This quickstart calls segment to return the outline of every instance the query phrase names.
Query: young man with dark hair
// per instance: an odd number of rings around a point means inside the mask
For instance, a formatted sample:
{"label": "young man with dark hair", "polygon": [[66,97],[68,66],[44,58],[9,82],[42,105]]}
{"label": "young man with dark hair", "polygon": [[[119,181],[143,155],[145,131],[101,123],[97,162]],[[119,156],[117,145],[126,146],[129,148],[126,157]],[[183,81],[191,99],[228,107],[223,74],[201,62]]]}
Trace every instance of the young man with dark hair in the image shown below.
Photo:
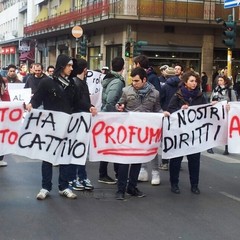
{"label": "young man with dark hair", "polygon": [[[80,109],[92,112],[91,107],[89,110],[87,104],[81,101],[80,101],[77,89],[73,79],[69,78],[72,70],[73,62],[71,58],[63,54],[60,54],[57,59],[56,65],[53,78],[45,78],[40,82],[37,90],[32,97],[30,103],[26,107],[29,112],[33,108],[38,108],[42,103],[45,110],[50,110],[62,112],[69,114],[75,113],[80,111]],[[59,164],[59,176],[58,180],[59,194],[68,198],[73,199],[77,198],[77,194],[76,196],[69,187],[69,177],[72,163],[68,165],[64,164]],[[42,161],[42,188],[36,197],[38,200],[42,200],[46,198],[49,194],[52,188],[52,164],[46,161]]]}
{"label": "young man with dark hair", "polygon": [[[87,70],[87,65],[88,65],[86,60],[81,58],[82,59],[73,59],[73,70],[70,76],[74,81],[77,87],[78,92],[79,94],[79,98],[88,105],[88,109],[92,109],[92,113],[96,114],[97,113],[97,109],[91,104],[90,95],[88,87],[86,80]],[[82,190],[93,190],[94,188],[87,176],[86,167],[86,165],[73,165],[71,171],[70,176],[69,183],[73,190],[81,191]]]}
{"label": "young man with dark hair", "polygon": [[19,80],[16,72],[17,68],[15,65],[11,64],[9,66],[8,64],[7,71],[8,69],[7,75],[4,79],[5,82],[8,83],[21,83],[21,81]]}
{"label": "young man with dark hair", "polygon": [[55,69],[53,65],[49,65],[47,68],[46,74],[47,76],[52,78],[54,72],[54,68]]}
{"label": "young man with dark hair", "polygon": [[[147,75],[147,82],[154,86],[154,87],[159,93],[160,89],[160,83],[159,79],[157,75],[154,71],[152,67],[149,67],[149,62],[148,58],[144,55],[140,55],[134,58],[134,63],[133,68],[140,67],[144,69]],[[158,167],[158,155],[156,155],[154,159],[153,159],[151,163],[152,165],[152,174],[151,184],[154,185],[159,185],[160,183],[160,175]],[[147,163],[143,163],[142,166],[138,179],[140,181],[148,181],[148,174],[147,167]]]}
{"label": "young man with dark hair", "polygon": [[[138,68],[133,69],[131,73],[132,80],[132,84],[124,88],[123,91],[122,96],[118,102],[116,106],[117,110],[123,112],[121,111],[131,112],[129,111],[140,112],[160,112],[161,110],[159,98],[159,93],[152,85],[147,82],[147,75],[145,70],[140,67],[136,67]],[[138,190],[137,185],[138,176],[141,168],[141,163],[138,164],[131,164],[131,165],[129,170],[129,164],[119,164],[118,177],[118,189],[116,195],[116,200],[124,200],[125,196],[125,192],[133,196],[142,197],[146,196],[142,192]]]}

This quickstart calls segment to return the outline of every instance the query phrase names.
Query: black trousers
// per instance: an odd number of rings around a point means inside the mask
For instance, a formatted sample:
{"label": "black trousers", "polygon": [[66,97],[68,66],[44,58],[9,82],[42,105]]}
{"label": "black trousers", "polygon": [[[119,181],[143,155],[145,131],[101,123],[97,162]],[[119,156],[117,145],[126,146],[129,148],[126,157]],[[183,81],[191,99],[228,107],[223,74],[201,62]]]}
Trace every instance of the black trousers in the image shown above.
{"label": "black trousers", "polygon": [[[125,193],[126,189],[126,186],[128,189],[132,189],[136,188],[138,179],[138,176],[141,168],[141,164],[131,164],[129,170],[129,164],[117,164],[119,165],[118,170],[118,183],[117,181],[118,187],[118,191]],[[128,188],[127,185],[127,181],[129,177]]]}
{"label": "black trousers", "polygon": [[[194,153],[196,154],[187,155],[188,162],[189,176],[191,185],[198,185],[199,181],[200,162],[200,153]],[[169,169],[170,173],[170,181],[171,185],[178,184],[179,182],[179,176],[181,165],[181,161],[182,163],[183,156],[179,157],[170,159],[170,165]]]}
{"label": "black trousers", "polygon": [[[102,178],[107,176],[108,174],[108,168],[107,170],[108,166],[108,162],[101,161],[100,163],[99,170],[99,177]],[[115,163],[114,164],[115,177],[118,178],[118,165],[119,164]]]}

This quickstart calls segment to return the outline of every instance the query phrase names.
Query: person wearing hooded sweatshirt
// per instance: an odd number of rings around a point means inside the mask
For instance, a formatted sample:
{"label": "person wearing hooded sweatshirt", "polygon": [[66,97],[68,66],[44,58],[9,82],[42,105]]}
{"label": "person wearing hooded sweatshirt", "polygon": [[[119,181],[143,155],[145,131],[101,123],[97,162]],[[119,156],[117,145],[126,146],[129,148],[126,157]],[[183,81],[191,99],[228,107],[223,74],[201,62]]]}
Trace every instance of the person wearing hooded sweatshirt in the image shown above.
{"label": "person wearing hooded sweatshirt", "polygon": [[[71,58],[61,53],[57,58],[56,65],[54,73],[53,78],[45,78],[40,82],[37,90],[31,99],[30,103],[25,107],[29,111],[33,108],[38,108],[42,103],[45,110],[50,110],[63,112],[69,114],[75,113],[80,111],[80,109],[92,112],[92,108],[88,109],[89,105],[81,101],[80,100],[78,92],[73,80],[68,76],[71,74],[73,62]],[[77,198],[77,195],[73,193],[71,189],[69,189],[69,174],[70,168],[72,164],[67,165],[61,164],[59,166],[59,176],[58,180],[59,194],[68,198],[73,199]],[[49,194],[52,188],[52,164],[43,160],[42,165],[42,188],[36,197],[38,200],[42,200],[46,198]]]}
{"label": "person wearing hooded sweatshirt", "polygon": [[[107,74],[105,76],[102,83],[103,88],[102,95],[102,106],[101,111],[106,112],[115,112],[117,111],[115,107],[116,104],[120,98],[122,94],[122,90],[125,85],[125,82],[123,76],[121,75],[123,71],[124,67],[124,59],[121,57],[117,57],[112,60],[112,67],[111,71]],[[109,176],[108,175],[107,166],[108,168],[108,162],[101,161],[100,163],[99,170],[99,177],[98,182],[109,184],[114,184],[117,182]],[[117,179],[118,171],[118,164],[114,162],[114,169],[116,177]]]}

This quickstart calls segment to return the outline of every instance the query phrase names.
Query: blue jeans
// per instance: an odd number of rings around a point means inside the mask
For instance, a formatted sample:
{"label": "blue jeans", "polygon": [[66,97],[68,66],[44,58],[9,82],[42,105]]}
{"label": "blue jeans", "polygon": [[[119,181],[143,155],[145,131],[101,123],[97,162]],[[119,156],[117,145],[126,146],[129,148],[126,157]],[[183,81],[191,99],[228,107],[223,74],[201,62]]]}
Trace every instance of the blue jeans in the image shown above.
{"label": "blue jeans", "polygon": [[[46,189],[49,191],[53,190],[52,189],[52,172],[53,174],[52,168],[52,164],[48,162],[44,161],[42,163],[42,188]],[[60,191],[64,190],[64,189],[68,188],[69,169],[69,165],[64,165],[60,164],[59,167],[59,171],[58,186]]]}
{"label": "blue jeans", "polygon": [[69,174],[68,181],[72,181],[76,180],[76,179],[78,176],[80,181],[86,179],[87,179],[86,167],[85,165],[81,165],[69,164],[68,169],[69,167]]}

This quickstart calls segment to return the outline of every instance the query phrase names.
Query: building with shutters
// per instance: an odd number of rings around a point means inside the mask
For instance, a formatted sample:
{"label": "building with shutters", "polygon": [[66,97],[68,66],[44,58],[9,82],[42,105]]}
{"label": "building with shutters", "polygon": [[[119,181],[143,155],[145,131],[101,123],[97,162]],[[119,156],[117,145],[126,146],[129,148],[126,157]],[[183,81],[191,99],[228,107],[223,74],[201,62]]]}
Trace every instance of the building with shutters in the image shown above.
{"label": "building with shutters", "polygon": [[[87,40],[87,58],[90,69],[99,69],[103,66],[110,66],[111,60],[116,56],[123,56],[126,61],[126,69],[128,70],[132,63],[132,57],[125,57],[125,46],[126,42],[148,41],[147,45],[141,47],[141,52],[149,57],[152,66],[158,71],[158,67],[164,64],[172,65],[179,63],[198,72],[205,71],[210,77],[216,70],[224,68],[227,64],[227,50],[222,41],[222,24],[216,23],[215,19],[219,17],[226,20],[229,14],[232,14],[232,9],[224,9],[224,0],[105,0],[26,0],[14,1],[0,0],[0,30],[1,64],[2,66],[13,61],[18,64],[22,61],[35,61],[42,62],[45,67],[51,64],[55,64],[56,56],[60,53],[65,53],[74,57],[80,48],[81,39],[75,39],[71,33],[71,29],[77,25],[82,27],[84,36]],[[239,46],[238,40],[233,52],[232,67],[234,76],[240,67]],[[235,20],[239,21],[239,8],[235,8]]]}

